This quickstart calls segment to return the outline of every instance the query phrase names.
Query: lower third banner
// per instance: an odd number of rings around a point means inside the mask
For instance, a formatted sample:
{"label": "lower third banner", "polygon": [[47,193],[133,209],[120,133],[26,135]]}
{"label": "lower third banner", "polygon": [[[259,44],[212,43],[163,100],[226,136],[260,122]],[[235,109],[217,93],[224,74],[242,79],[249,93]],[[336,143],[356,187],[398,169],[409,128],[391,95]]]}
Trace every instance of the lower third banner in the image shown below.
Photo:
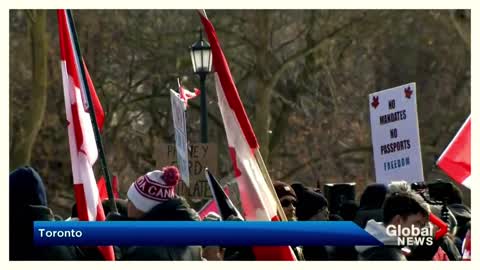
{"label": "lower third banner", "polygon": [[300,222],[260,222],[254,221],[250,222],[228,221],[217,222],[161,221],[143,221],[85,222],[35,221],[34,226],[34,244],[39,245],[77,245],[86,246],[109,245],[142,245],[146,246],[155,245],[208,245],[241,246],[310,245],[327,245],[342,246],[365,245],[383,245],[379,241],[352,222],[324,222],[320,221]]}

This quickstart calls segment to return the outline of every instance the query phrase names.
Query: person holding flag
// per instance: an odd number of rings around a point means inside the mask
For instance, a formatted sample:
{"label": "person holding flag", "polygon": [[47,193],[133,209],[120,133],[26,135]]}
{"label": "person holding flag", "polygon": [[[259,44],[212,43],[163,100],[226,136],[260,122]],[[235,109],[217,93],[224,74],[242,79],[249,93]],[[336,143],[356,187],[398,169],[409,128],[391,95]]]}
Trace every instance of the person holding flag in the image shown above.
{"label": "person holding flag", "polygon": [[[212,50],[212,63],[215,70],[216,91],[218,98],[218,103],[224,124],[234,172],[239,188],[245,220],[272,221],[287,220],[268,174],[259,151],[260,146],[257,141],[244,107],[241,101],[230,71],[226,58],[222,50],[215,29],[203,9],[198,11]],[[252,247],[256,260],[297,260],[290,246],[279,246],[277,247]]]}
{"label": "person holding flag", "polygon": [[[74,186],[74,190],[79,220],[86,221],[104,221],[105,217],[93,171],[93,166],[97,159],[99,152],[103,154],[103,148],[98,133],[102,128],[104,120],[104,113],[85,64],[81,55],[71,11],[67,10],[57,10],[60,50],[60,63],[62,75],[70,154]],[[114,260],[115,256],[112,246],[97,247],[105,260]],[[107,172],[106,178],[110,179],[105,164],[101,164]],[[104,155],[101,162],[105,163]],[[115,203],[112,208],[116,210]]]}
{"label": "person holding flag", "polygon": [[[110,215],[109,220],[122,221],[200,221],[199,217],[196,211],[190,207],[184,198],[176,194],[175,189],[180,180],[180,174],[178,170],[175,166],[168,166],[160,170],[155,170],[138,177],[138,179],[132,183],[127,193],[128,200],[127,205],[127,216],[115,215]],[[202,246],[121,246],[121,260],[131,261],[146,260],[155,260],[162,261],[166,260],[181,261],[198,261],[202,260]]]}

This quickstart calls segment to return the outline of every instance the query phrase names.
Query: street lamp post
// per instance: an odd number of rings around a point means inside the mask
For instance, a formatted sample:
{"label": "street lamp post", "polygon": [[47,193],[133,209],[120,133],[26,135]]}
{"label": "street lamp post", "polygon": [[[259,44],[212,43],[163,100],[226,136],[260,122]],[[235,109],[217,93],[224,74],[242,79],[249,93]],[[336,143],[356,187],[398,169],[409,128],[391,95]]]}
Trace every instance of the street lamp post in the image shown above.
{"label": "street lamp post", "polygon": [[190,51],[193,67],[194,73],[198,74],[200,79],[201,101],[201,106],[200,104],[201,112],[201,143],[208,143],[208,134],[207,117],[208,119],[206,90],[205,83],[207,74],[210,73],[212,64],[211,49],[210,44],[202,38],[202,30],[199,31],[200,36],[198,41],[191,46]]}

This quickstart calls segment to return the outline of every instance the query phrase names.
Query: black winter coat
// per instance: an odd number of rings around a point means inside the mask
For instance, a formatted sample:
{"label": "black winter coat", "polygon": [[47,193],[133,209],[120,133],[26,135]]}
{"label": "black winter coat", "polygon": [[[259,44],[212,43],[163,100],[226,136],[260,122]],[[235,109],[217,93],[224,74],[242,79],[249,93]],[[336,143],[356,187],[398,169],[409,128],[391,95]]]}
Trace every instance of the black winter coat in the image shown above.
{"label": "black winter coat", "polygon": [[[121,260],[132,261],[152,260],[159,261],[198,261],[202,260],[202,250],[201,246],[129,246],[127,247],[120,247],[121,253]],[[140,220],[145,221],[200,221],[199,217],[196,211],[192,209],[184,199],[180,197],[176,197],[157,206],[143,216]]]}
{"label": "black winter coat", "polygon": [[417,246],[412,248],[412,253],[408,256],[408,260],[415,261],[430,261],[433,257],[437,251],[440,246],[448,257],[450,261],[457,261],[461,260],[461,255],[454,243],[454,241],[447,236],[445,236],[440,239],[433,241],[433,245],[429,246]]}
{"label": "black winter coat", "polygon": [[17,169],[10,174],[9,185],[9,192],[10,196],[9,205],[9,240],[10,260],[78,260],[83,259],[83,255],[78,247],[70,246],[35,246],[33,242],[33,221],[56,221],[55,217],[50,208],[47,207],[47,202],[45,188],[42,179],[34,169],[30,167],[22,167]]}
{"label": "black winter coat", "polygon": [[375,261],[405,261],[407,260],[405,256],[403,254],[400,247],[396,246],[380,246],[376,247],[373,247],[366,250],[358,255],[358,260]]}
{"label": "black winter coat", "polygon": [[26,209],[22,209],[22,214],[18,213],[11,215],[10,224],[10,260],[57,260],[61,261],[66,260],[81,260],[85,258],[81,250],[75,246],[35,246],[33,243],[33,221],[56,221],[51,209],[44,206],[31,206]]}

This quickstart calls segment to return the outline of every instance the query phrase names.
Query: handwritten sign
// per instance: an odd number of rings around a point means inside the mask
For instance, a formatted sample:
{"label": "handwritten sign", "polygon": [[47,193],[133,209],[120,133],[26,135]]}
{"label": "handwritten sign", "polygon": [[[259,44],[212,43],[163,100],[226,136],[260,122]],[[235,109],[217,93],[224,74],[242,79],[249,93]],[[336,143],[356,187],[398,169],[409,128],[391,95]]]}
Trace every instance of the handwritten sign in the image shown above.
{"label": "handwritten sign", "polygon": [[370,119],[376,178],[377,183],[389,184],[393,181],[402,180],[412,183],[424,180],[419,133],[418,122],[416,98],[416,83],[411,83],[404,85],[369,94]]}
{"label": "handwritten sign", "polygon": [[[193,201],[207,199],[212,197],[208,183],[205,177],[205,172],[204,170],[207,166],[212,173],[217,174],[218,170],[218,154],[217,145],[209,143],[210,144],[190,144],[188,148],[188,169],[190,177],[190,185],[188,186],[182,183],[178,185],[176,190],[177,194],[188,198]],[[176,147],[172,144],[159,144],[156,150],[157,158],[156,156],[157,167],[161,167],[169,165],[177,165],[176,152]]]}

